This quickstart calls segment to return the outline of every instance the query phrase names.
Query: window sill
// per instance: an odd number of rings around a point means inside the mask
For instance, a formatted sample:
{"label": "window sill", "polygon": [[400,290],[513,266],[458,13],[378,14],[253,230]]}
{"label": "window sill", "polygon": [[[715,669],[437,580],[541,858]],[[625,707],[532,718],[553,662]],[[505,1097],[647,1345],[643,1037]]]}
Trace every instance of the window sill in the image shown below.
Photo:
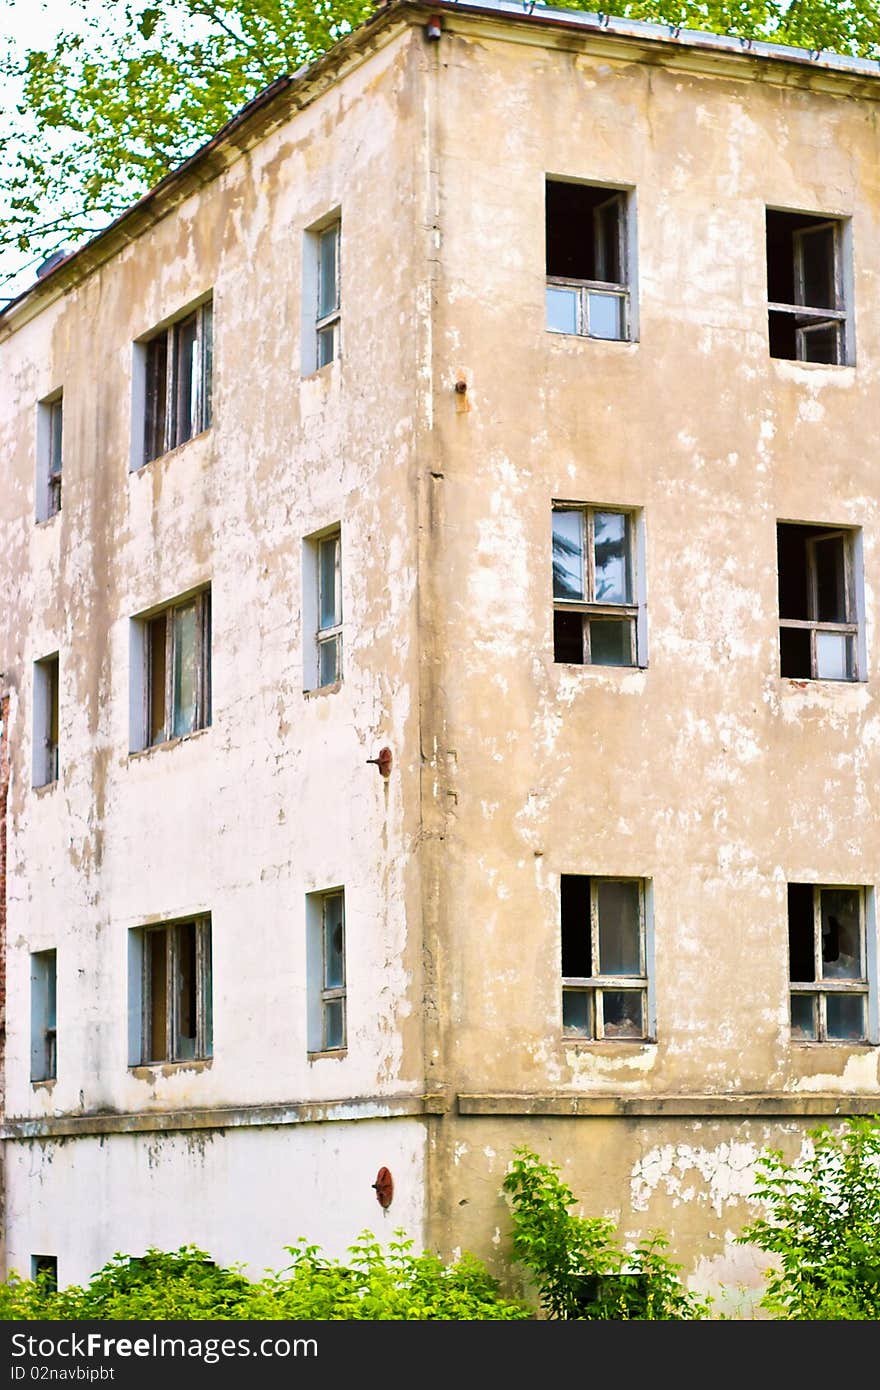
{"label": "window sill", "polygon": [[628,347],[637,345],[639,340],[632,338],[608,338],[595,335],[565,332],[557,329],[552,329],[545,326],[545,332],[555,339],[570,341],[601,343],[611,346]]}
{"label": "window sill", "polygon": [[826,677],[793,677],[779,675],[779,681],[784,687],[802,690],[815,686],[838,687],[859,687],[867,684],[867,678],[845,679],[838,679]]}
{"label": "window sill", "polygon": [[208,725],[203,728],[151,745],[147,748],[129,751],[129,760],[137,760],[159,752],[163,750],[168,750],[177,746],[194,740],[207,733],[212,726]]}
{"label": "window sill", "polygon": [[337,354],[331,361],[302,374],[301,379],[302,382],[309,382],[325,378],[332,374],[332,370],[341,359],[341,354]]}
{"label": "window sill", "polygon": [[31,1079],[31,1086],[33,1091],[46,1091],[50,1092],[54,1090],[56,1084],[57,1078],[48,1078],[36,1080]]}
{"label": "window sill", "polygon": [[612,1048],[616,1049],[627,1048],[634,1050],[640,1050],[646,1047],[655,1047],[657,1040],[649,1037],[641,1038],[624,1037],[599,1039],[583,1037],[563,1036],[560,1040],[566,1049],[573,1048],[581,1050],[597,1048],[601,1049]]}
{"label": "window sill", "polygon": [[60,507],[59,510],[44,518],[35,518],[35,527],[38,529],[44,529],[50,526],[60,517],[61,513]]}
{"label": "window sill", "polygon": [[41,796],[47,795],[54,791],[59,786],[59,779],[56,778],[49,782],[33,786],[32,790],[36,795]]}
{"label": "window sill", "polygon": [[856,1050],[865,1051],[875,1050],[880,1047],[880,1043],[873,1042],[862,1039],[856,1039],[848,1040],[844,1039],[826,1040],[791,1038],[790,1043],[793,1048],[804,1048],[810,1050],[821,1048],[830,1048],[837,1050],[844,1048],[850,1051]]}
{"label": "window sill", "polygon": [[342,681],[337,681],[331,684],[303,691],[303,695],[305,699],[309,699],[333,694],[339,692],[342,687]]}
{"label": "window sill", "polygon": [[782,364],[786,368],[792,368],[808,372],[823,371],[841,372],[855,370],[856,362],[844,363],[827,363],[813,362],[796,359],[775,356],[770,353],[770,362]]}
{"label": "window sill", "polygon": [[310,1063],[322,1060],[344,1060],[347,1056],[347,1047],[323,1051],[307,1052],[307,1059]]}
{"label": "window sill", "polygon": [[210,425],[168,451],[129,468],[129,474],[134,475],[141,474],[152,465],[168,460],[177,455],[191,444],[211,433],[212,425]]}
{"label": "window sill", "polygon": [[196,1059],[188,1059],[172,1062],[143,1063],[134,1065],[128,1067],[129,1073],[137,1079],[152,1081],[159,1077],[166,1077],[173,1076],[183,1071],[200,1072],[212,1069],[213,1057]]}

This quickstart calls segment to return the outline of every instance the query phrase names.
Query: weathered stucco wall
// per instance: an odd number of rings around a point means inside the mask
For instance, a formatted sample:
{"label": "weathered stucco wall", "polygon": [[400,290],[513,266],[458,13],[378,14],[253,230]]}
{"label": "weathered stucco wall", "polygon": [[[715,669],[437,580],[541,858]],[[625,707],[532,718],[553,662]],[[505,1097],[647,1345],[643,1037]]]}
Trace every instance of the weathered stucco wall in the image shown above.
{"label": "weathered stucco wall", "polygon": [[[264,1103],[421,1093],[420,942],[406,920],[419,921],[419,766],[414,459],[418,401],[416,365],[424,350],[422,192],[426,154],[420,126],[420,48],[387,40],[193,197],[3,343],[2,454],[14,464],[1,496],[5,606],[1,671],[20,696],[11,741],[8,975],[11,996],[6,1117],[246,1107]],[[152,1139],[69,1144],[63,1159],[33,1143],[8,1208],[10,1259],[20,1260],[36,1222],[69,1271],[118,1250],[135,1207],[144,1239],[159,1240],[172,1229],[143,1186]],[[208,1066],[128,1068],[127,936],[131,927],[197,912],[212,914],[214,1055]],[[158,1178],[182,1222],[192,1204],[206,1242],[213,1210],[227,1255],[262,1260],[265,1243],[301,1233],[340,1245],[361,1223],[346,1203],[319,1201],[313,1169],[339,1148],[328,1168],[345,1190],[361,1149],[344,1124],[319,1138],[301,1126],[267,1143],[301,1186],[296,1231],[270,1223],[274,1198],[252,1134],[229,1177],[261,1192],[252,1249],[243,1217],[228,1231],[219,1216],[237,1197],[215,1173],[196,1202],[199,1174],[176,1174],[187,1144],[168,1141]],[[129,756],[129,617],[206,582],[212,584],[212,727],[174,744]],[[206,433],[130,474],[132,341],[210,289],[214,307],[213,425]],[[306,893],[340,885],[346,889],[348,1046],[345,1056],[306,1060]],[[303,697],[302,537],[341,520],[344,678],[339,691]],[[305,380],[300,372],[303,229],[341,207],[342,356]],[[29,954],[54,947],[58,953],[58,1077],[53,1087],[29,1082]],[[32,662],[60,651],[60,779],[48,789],[31,790]],[[61,385],[64,390],[64,490],[60,516],[34,524],[36,401]],[[403,1129],[380,1161],[417,1173],[417,1145]],[[421,1212],[413,1186],[403,1181],[393,1212],[417,1236]],[[75,1188],[91,1232],[55,1220]],[[386,744],[395,760],[387,780],[368,761]],[[21,1180],[31,1172],[28,1218]],[[98,1201],[106,1180],[119,1199]]]}
{"label": "weathered stucco wall", "polygon": [[[880,854],[876,601],[880,566],[874,451],[880,343],[880,169],[876,101],[749,80],[737,80],[683,55],[631,62],[573,34],[522,42],[450,15],[433,54],[441,235],[435,340],[437,650],[446,654],[437,733],[446,814],[439,935],[448,972],[438,1066],[450,1093],[497,1095],[499,1116],[460,1118],[437,1149],[435,1194],[447,1243],[486,1250],[485,1214],[515,1143],[527,1142],[565,1164],[566,1178],[587,1206],[620,1214],[623,1230],[668,1226],[690,1272],[713,1260],[745,1216],[739,1179],[732,1199],[715,1202],[733,1150],[742,1157],[817,1120],[705,1123],[699,1118],[648,1121],[503,1118],[505,1094],[538,1098],[790,1095],[794,1106],[818,1092],[880,1104],[877,1046],[792,1045],[789,1028],[786,882],[874,885]],[[560,874],[637,875],[653,885],[657,1042],[574,1042],[561,1036]],[[644,509],[649,662],[645,670],[553,664],[551,506],[553,499]],[[635,189],[640,340],[608,343],[545,331],[544,193],[547,174]],[[855,684],[784,680],[779,676],[775,521],[779,518],[862,528],[869,679]],[[852,218],[857,364],[821,368],[769,358],[764,211],[769,204]],[[640,1178],[652,1154],[680,1151],[695,1155],[677,1187]],[[460,1148],[479,1195],[447,1185]],[[458,375],[468,382],[466,411],[452,389]]]}

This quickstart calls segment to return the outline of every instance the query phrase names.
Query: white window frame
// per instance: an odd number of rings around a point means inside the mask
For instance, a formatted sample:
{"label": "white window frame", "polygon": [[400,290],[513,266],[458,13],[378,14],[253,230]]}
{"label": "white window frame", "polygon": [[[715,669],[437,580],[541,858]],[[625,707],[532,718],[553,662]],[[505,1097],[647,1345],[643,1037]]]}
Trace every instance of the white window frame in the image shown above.
{"label": "white window frame", "polygon": [[[588,1025],[586,1031],[562,1029],[566,1041],[625,1042],[652,1042],[656,1035],[653,988],[653,906],[650,882],[644,878],[626,875],[587,875],[590,883],[590,956],[594,973],[589,977],[562,976],[563,1009],[566,995],[586,995],[588,1003]],[[598,886],[603,883],[634,883],[638,885],[640,974],[614,976],[601,971],[601,941]],[[607,1034],[604,1018],[604,996],[606,992],[640,993],[642,1034]]]}
{"label": "white window frame", "polygon": [[[876,925],[873,889],[866,884],[813,884],[813,937],[814,979],[810,981],[789,981],[789,999],[809,997],[814,1001],[815,1038],[791,1036],[797,1044],[851,1047],[879,1042],[876,992]],[[859,895],[859,923],[860,977],[851,979],[823,976],[822,939],[822,893],[848,890]],[[858,1038],[829,1038],[827,1021],[827,1000],[830,995],[860,996],[863,1001],[864,1034]]]}
{"label": "white window frame", "polygon": [[[642,509],[613,505],[553,500],[552,513],[577,513],[581,518],[581,540],[584,569],[584,596],[583,600],[563,599],[553,594],[553,613],[577,613],[582,616],[583,658],[582,663],[556,663],[591,666],[590,620],[607,620],[628,621],[630,633],[630,662],[621,664],[617,669],[629,669],[647,666],[647,645],[644,525]],[[621,603],[596,602],[594,598],[595,590],[595,517],[597,513],[623,515],[626,525],[626,560],[629,579],[629,600]],[[553,531],[551,520],[551,589]],[[614,669],[602,663],[601,670]]]}

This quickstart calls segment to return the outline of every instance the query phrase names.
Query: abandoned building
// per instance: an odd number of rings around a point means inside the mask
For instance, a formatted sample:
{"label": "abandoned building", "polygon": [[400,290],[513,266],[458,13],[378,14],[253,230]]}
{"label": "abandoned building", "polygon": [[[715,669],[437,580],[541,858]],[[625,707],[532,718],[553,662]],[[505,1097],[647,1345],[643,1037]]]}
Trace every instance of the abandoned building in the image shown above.
{"label": "abandoned building", "polygon": [[626,1242],[660,1227],[691,1286],[734,1308],[760,1288],[763,1257],[735,1240],[750,1215],[756,1157],[769,1145],[796,1156],[810,1127],[880,1110],[876,889],[880,879],[880,507],[875,478],[880,392],[880,64],[498,0],[392,1],[319,60],[272,86],[110,227],[50,265],[0,316],[2,590],[0,795],[6,1009],[3,1134],[5,1268],[83,1281],[115,1252],[196,1243],[221,1261],[278,1269],[300,1235],[339,1255],[364,1228],[451,1255],[471,1249],[516,1290],[502,1180],[518,1145],[558,1164],[586,1213],[613,1215]]}

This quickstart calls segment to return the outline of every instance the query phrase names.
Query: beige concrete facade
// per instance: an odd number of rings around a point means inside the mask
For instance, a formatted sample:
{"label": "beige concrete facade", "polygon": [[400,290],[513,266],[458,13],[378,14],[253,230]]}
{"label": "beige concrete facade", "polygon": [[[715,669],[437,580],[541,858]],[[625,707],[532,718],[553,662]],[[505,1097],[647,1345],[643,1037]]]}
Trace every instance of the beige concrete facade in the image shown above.
{"label": "beige concrete facade", "polygon": [[[614,1215],[627,1240],[660,1226],[691,1282],[744,1309],[760,1281],[760,1261],[732,1241],[748,1216],[756,1155],[768,1143],[793,1153],[816,1122],[880,1110],[875,892],[880,866],[877,603],[880,552],[873,452],[880,412],[880,79],[862,67],[674,38],[649,28],[441,6],[442,36],[426,36],[427,9],[394,4],[304,75],[279,88],[85,250],[57,267],[0,317],[4,624],[0,654],[11,772],[7,805],[5,1145],[7,1266],[57,1250],[61,1280],[81,1279],[127,1243],[197,1243],[261,1270],[302,1234],[338,1253],[364,1228],[405,1231],[445,1254],[470,1248],[510,1276],[502,1176],[518,1144],[557,1162],[587,1212]],[[617,667],[554,661],[551,518],[554,503],[628,510],[639,530],[640,665]],[[562,1031],[561,875],[639,879],[646,904],[648,1036],[594,1040]],[[633,331],[625,342],[546,330],[545,187],[547,177],[626,190]],[[843,530],[852,538],[862,664],[854,681],[780,676],[776,530],[779,521]],[[766,208],[823,214],[847,227],[849,364],[785,361],[768,353]],[[786,907],[789,882],[864,889],[865,1038],[845,1043],[793,1040]],[[135,1067],[130,1056],[130,932],[204,913],[211,916],[214,1041],[210,1061]],[[211,584],[211,727],[132,753],[132,618]],[[212,292],[215,373],[211,429],[140,468],[131,469],[133,344]],[[347,1048],[309,1056],[306,894],[345,887]],[[343,680],[305,697],[304,538],[341,527]],[[330,365],[302,374],[306,234],[341,211],[341,351]],[[31,953],[57,950],[58,1079],[29,1080]],[[36,404],[64,389],[62,512],[35,523]],[[34,662],[59,653],[59,778],[33,788]],[[370,1188],[380,1165],[392,1169],[395,1199],[384,1213]],[[73,1200],[85,1213],[76,1230],[62,1216]],[[369,762],[390,747],[390,776]]]}

